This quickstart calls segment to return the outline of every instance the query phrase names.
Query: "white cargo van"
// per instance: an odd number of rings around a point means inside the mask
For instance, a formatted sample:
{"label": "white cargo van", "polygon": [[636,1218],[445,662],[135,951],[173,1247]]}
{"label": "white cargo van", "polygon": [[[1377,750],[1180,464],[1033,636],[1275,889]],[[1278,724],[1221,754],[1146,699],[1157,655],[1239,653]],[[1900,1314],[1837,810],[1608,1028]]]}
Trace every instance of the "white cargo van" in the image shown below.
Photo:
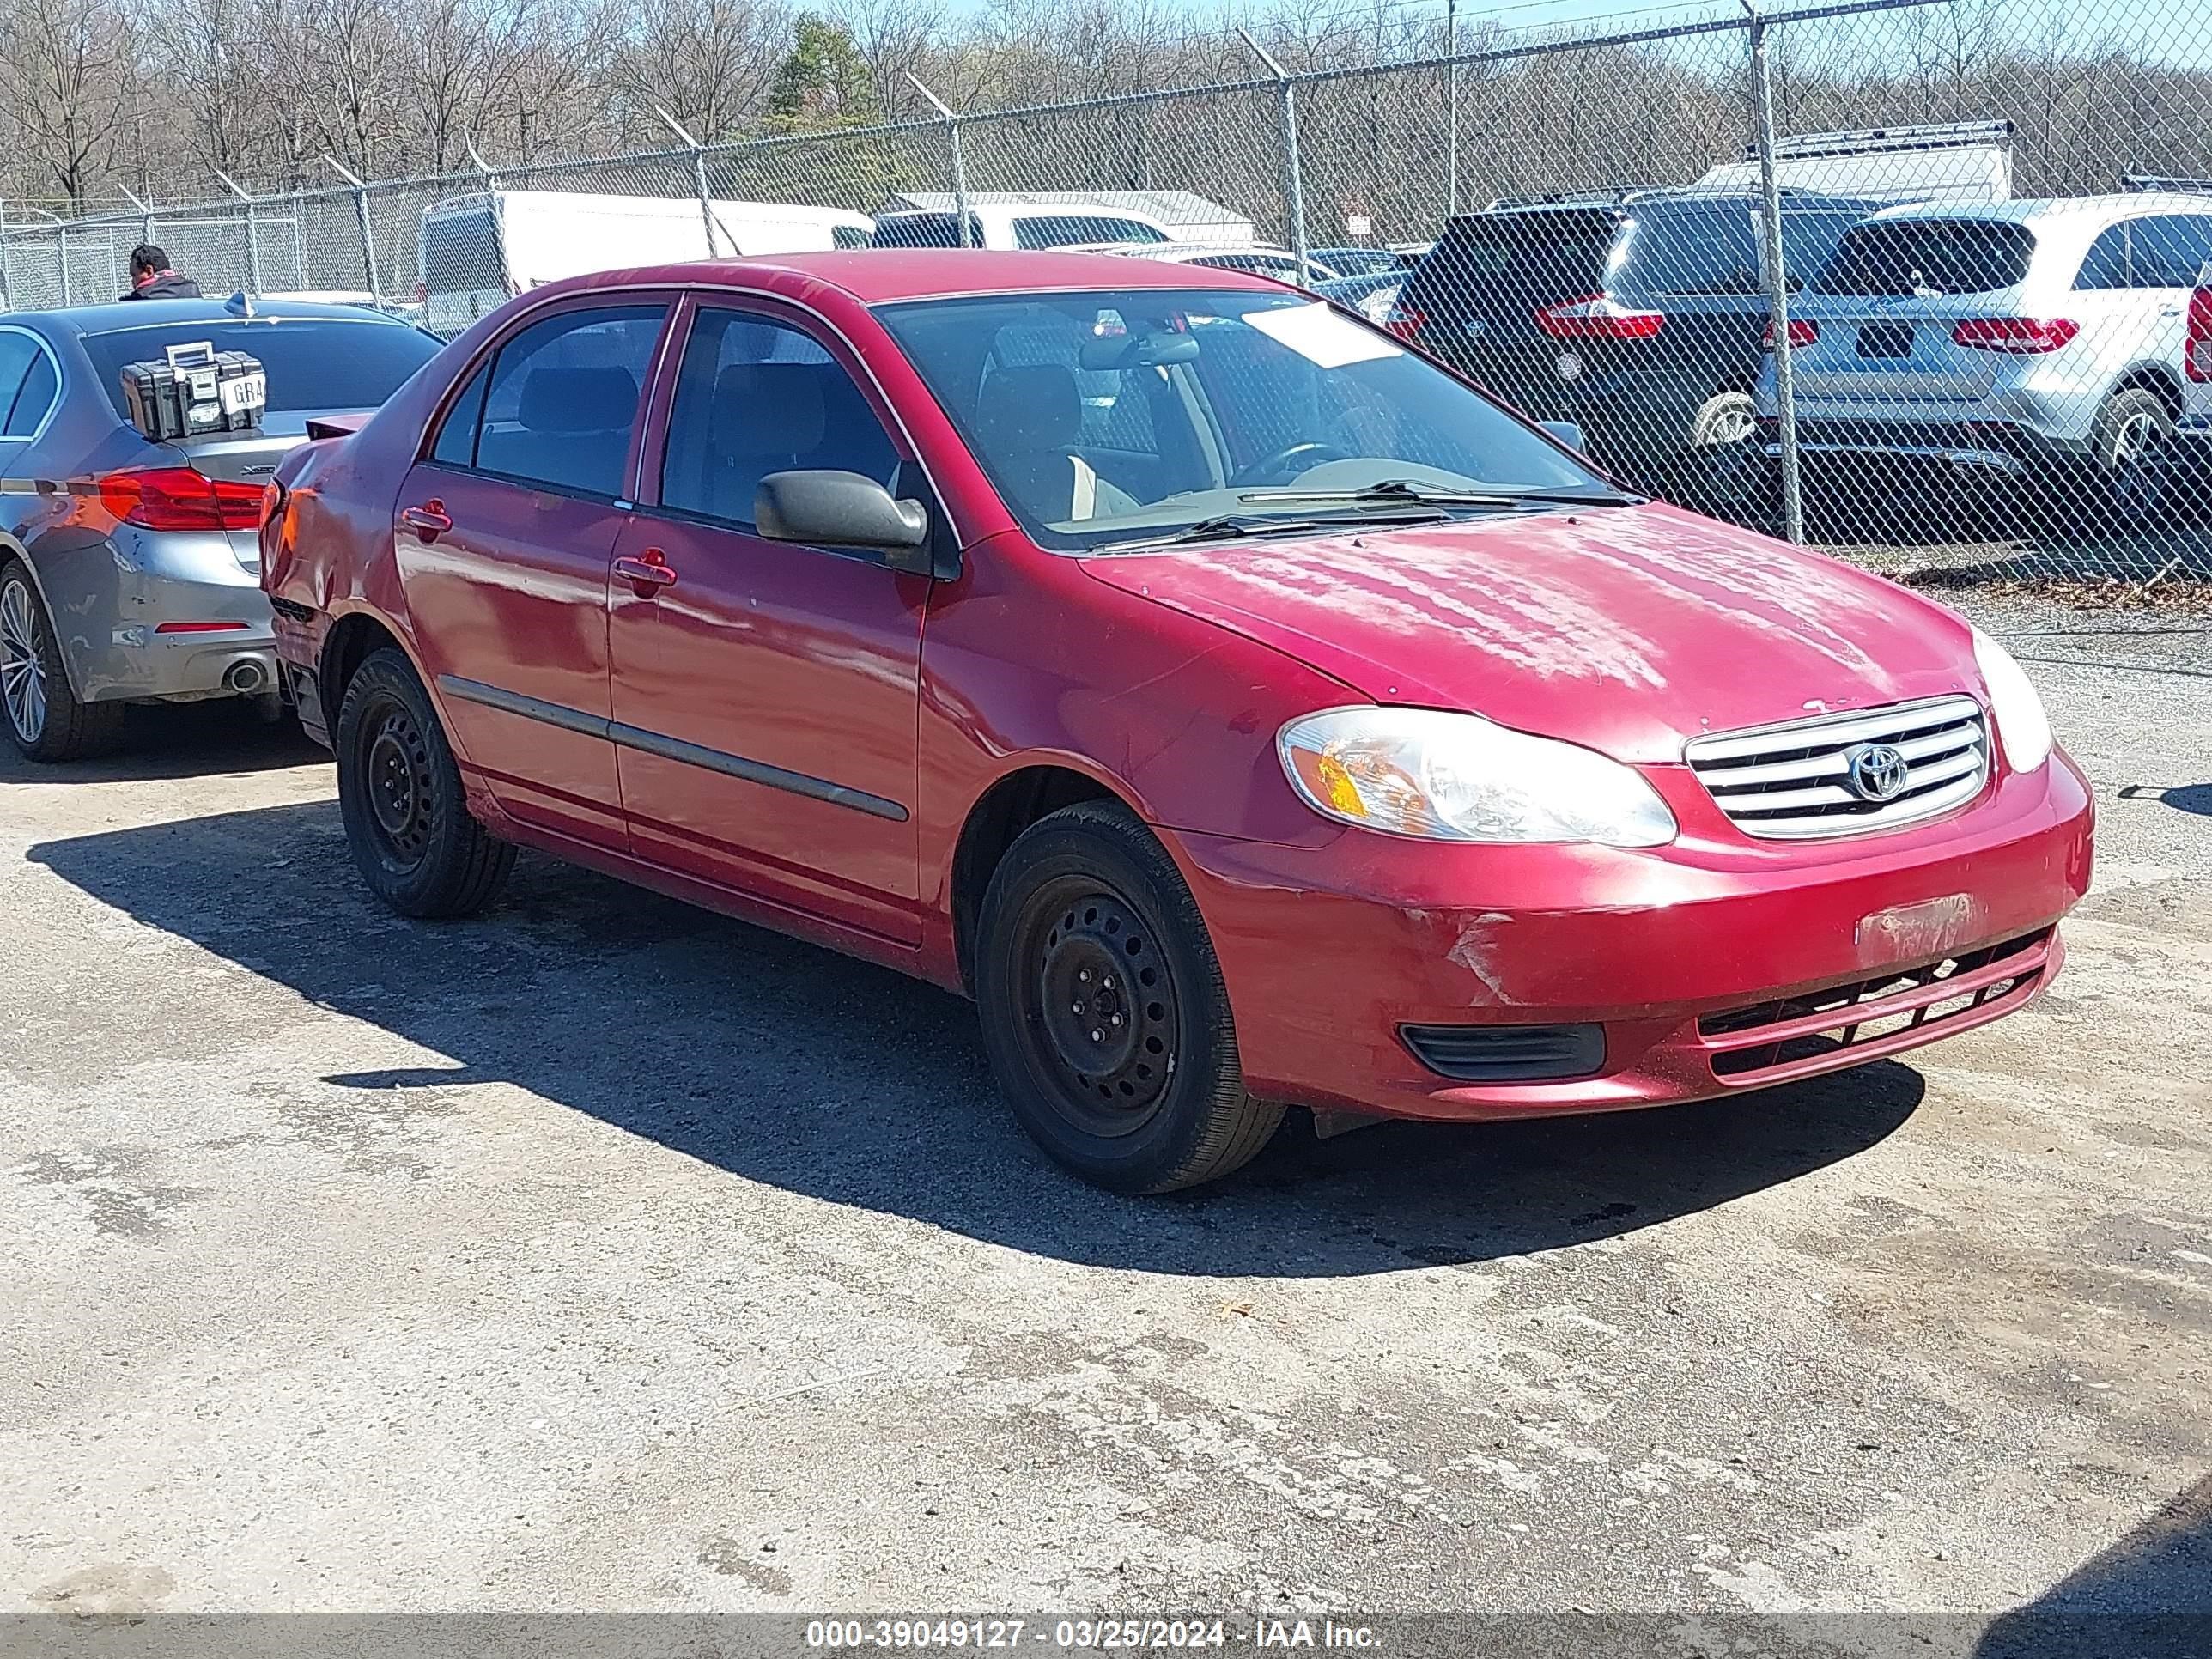
{"label": "white cargo van", "polygon": [[866,246],[874,222],[857,212],[807,205],[719,200],[703,204],[696,198],[669,198],[561,191],[499,189],[434,204],[424,210],[420,237],[421,292],[428,329],[448,337],[516,294],[552,280],[597,270],[680,261]]}

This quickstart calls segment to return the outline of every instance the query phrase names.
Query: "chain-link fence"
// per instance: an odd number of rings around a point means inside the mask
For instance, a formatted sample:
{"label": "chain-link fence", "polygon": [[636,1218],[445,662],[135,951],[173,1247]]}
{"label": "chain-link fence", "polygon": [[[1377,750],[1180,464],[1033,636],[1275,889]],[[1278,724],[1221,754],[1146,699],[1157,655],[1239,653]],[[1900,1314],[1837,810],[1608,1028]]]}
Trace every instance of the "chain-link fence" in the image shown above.
{"label": "chain-link fence", "polygon": [[2053,577],[2185,585],[2212,571],[2212,21],[2177,0],[2150,0],[2130,14],[2127,42],[2071,50],[2014,0],[1864,0],[1763,12],[1742,9],[1570,39],[1454,27],[1440,56],[1339,67],[1324,46],[1229,40],[1217,84],[991,112],[953,112],[916,82],[935,119],[702,146],[664,113],[672,147],[650,153],[368,183],[332,167],[332,187],[256,197],[226,178],[221,198],[64,222],[11,210],[0,225],[0,285],[15,307],[88,303],[123,291],[130,247],[149,240],[207,289],[358,299],[449,333],[536,283],[607,266],[848,246],[1104,245],[1126,254],[1253,269],[1298,282],[1364,314],[1543,419],[1572,423],[1595,458],[1638,489],[1877,564],[1954,580]]}

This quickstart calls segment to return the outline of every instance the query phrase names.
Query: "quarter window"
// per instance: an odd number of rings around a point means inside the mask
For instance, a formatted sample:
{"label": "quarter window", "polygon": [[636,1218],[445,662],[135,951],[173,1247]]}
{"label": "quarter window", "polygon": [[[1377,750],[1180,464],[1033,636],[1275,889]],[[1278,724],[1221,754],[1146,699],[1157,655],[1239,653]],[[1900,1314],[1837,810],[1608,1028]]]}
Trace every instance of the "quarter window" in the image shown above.
{"label": "quarter window", "polygon": [[21,383],[14,394],[5,418],[5,436],[28,438],[37,431],[54,404],[59,387],[53,362],[46,352],[38,349]]}
{"label": "quarter window", "polygon": [[748,529],[753,526],[756,494],[762,478],[781,471],[823,469],[859,473],[891,489],[896,483],[900,457],[872,408],[844,367],[813,337],[795,326],[736,310],[702,307],[685,346],[671,411],[661,482],[662,505]]}
{"label": "quarter window", "polygon": [[[474,451],[474,466],[489,473],[576,493],[608,497],[619,496],[641,394],[665,317],[665,305],[567,310],[527,327],[501,344],[489,372]],[[451,451],[441,431],[436,458],[451,462]]]}
{"label": "quarter window", "polygon": [[[26,378],[34,362],[43,360],[43,356],[29,333],[15,330],[0,331],[0,406],[12,406],[24,386]],[[19,435],[12,422],[6,427],[7,436]]]}

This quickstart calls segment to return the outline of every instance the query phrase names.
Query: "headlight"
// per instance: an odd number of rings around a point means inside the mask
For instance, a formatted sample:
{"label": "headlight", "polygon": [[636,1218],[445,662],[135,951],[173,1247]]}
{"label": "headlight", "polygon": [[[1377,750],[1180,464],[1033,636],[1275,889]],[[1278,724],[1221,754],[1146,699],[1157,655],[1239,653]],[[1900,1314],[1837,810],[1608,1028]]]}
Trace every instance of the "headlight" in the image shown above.
{"label": "headlight", "polygon": [[1678,828],[1668,806],[1637,770],[1587,749],[1509,730],[1472,714],[1404,708],[1359,707],[1323,711],[1289,723],[1277,738],[1281,762],[1295,787],[1315,809],[1332,819],[1399,836],[1476,842],[1595,843],[1620,847],[1655,847],[1674,840]]}
{"label": "headlight", "polygon": [[2015,772],[2031,772],[2042,765],[2051,751],[2054,740],[2047,716],[2039,695],[2011,654],[1977,628],[1972,631],[1974,652],[2008,762]]}

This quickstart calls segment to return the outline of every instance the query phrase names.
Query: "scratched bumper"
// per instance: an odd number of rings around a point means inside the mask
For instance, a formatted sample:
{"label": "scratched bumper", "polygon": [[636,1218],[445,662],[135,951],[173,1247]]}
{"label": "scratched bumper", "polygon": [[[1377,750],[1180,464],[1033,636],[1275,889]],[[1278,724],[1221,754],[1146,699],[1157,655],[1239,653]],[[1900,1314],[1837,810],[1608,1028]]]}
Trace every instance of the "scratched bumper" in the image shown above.
{"label": "scratched bumper", "polygon": [[[1645,853],[1580,847],[1450,847],[1347,831],[1318,848],[1168,835],[1212,933],[1233,1008],[1244,1070],[1255,1093],[1305,1103],[1414,1117],[1464,1119],[1616,1109],[1711,1097],[1863,1063],[2002,1016],[2037,994],[2062,960],[2053,927],[2089,885],[2093,813],[2086,781],[2063,752],[2033,775],[2003,774],[1974,804],[1943,819],[1887,835],[1817,843],[1753,843],[1727,824],[1685,768],[1650,769],[1684,830],[1676,844]],[[1595,1074],[1552,1082],[1468,1084],[1436,1074],[1413,1057],[1399,1034],[1405,1025],[1600,1024],[1606,1058]],[[1973,973],[1993,946],[2011,949],[2010,966],[1969,987],[1982,1000],[1933,1018],[1957,994],[1908,986],[1882,1000],[1878,1036],[1808,1057],[1803,1021],[1838,988],[1881,992],[1891,973],[1965,959]]]}

